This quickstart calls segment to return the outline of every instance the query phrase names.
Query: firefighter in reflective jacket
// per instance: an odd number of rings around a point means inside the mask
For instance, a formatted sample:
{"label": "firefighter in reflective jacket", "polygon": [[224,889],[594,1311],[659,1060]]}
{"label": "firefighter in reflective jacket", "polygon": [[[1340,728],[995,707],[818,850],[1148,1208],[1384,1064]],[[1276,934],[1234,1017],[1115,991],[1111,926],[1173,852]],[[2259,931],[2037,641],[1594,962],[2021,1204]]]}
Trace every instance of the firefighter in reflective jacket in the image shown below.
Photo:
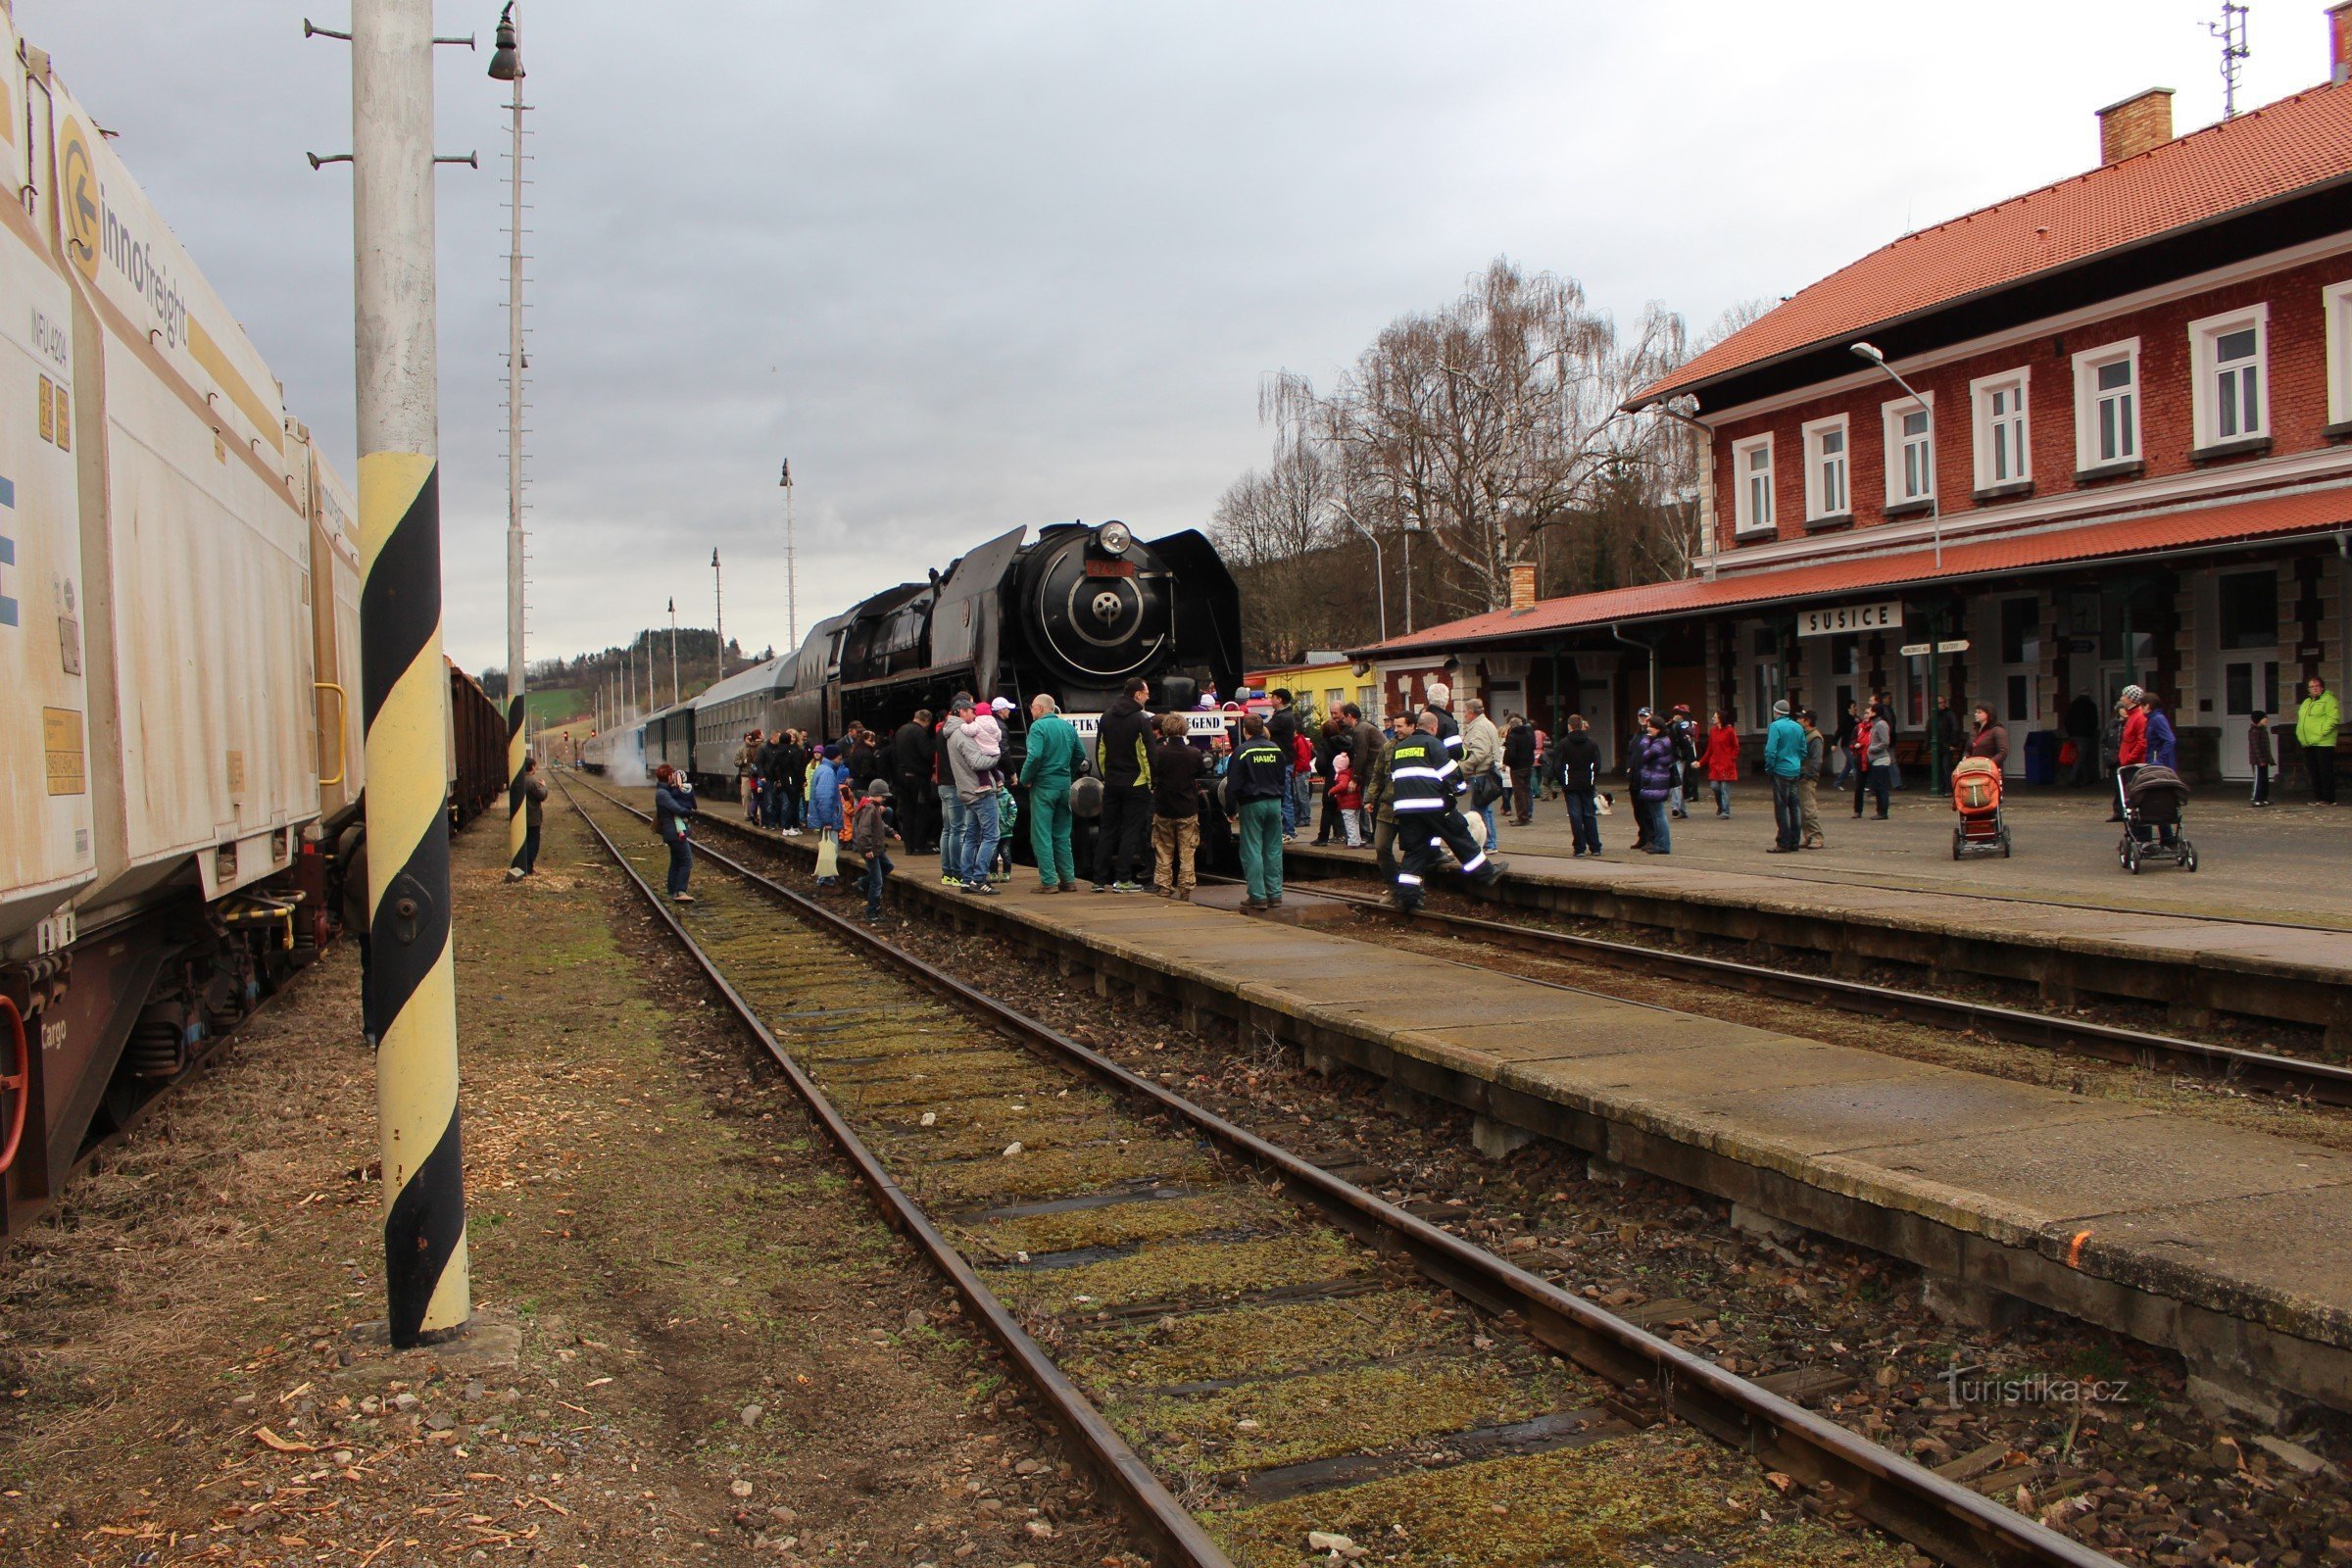
{"label": "firefighter in reflective jacket", "polygon": [[1423,710],[1415,732],[1397,741],[1391,754],[1390,781],[1400,863],[1394,894],[1398,908],[1409,914],[1421,905],[1425,878],[1437,862],[1440,841],[1453,853],[1461,871],[1483,887],[1498,879],[1503,865],[1486,856],[1454,804],[1466,787],[1462,772],[1440,733],[1440,717],[1435,710]]}

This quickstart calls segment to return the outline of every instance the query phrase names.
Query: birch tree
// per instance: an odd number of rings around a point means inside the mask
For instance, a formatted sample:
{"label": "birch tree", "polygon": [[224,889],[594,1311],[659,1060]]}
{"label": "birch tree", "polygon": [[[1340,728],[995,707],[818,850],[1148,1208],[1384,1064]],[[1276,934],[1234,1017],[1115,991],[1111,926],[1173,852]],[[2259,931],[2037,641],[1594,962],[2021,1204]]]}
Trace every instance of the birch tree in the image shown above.
{"label": "birch tree", "polygon": [[1455,612],[1475,612],[1507,605],[1511,566],[1534,557],[1541,536],[1593,514],[1603,476],[1661,475],[1669,457],[1657,416],[1622,416],[1618,406],[1683,357],[1681,318],[1653,305],[1645,308],[1629,338],[1589,302],[1577,281],[1549,273],[1529,274],[1499,258],[1444,311],[1398,318],[1326,394],[1287,371],[1269,380],[1260,409],[1278,428],[1277,455],[1314,452],[1330,468],[1329,511],[1337,517],[1376,532],[1410,531],[1454,568],[1444,574]]}

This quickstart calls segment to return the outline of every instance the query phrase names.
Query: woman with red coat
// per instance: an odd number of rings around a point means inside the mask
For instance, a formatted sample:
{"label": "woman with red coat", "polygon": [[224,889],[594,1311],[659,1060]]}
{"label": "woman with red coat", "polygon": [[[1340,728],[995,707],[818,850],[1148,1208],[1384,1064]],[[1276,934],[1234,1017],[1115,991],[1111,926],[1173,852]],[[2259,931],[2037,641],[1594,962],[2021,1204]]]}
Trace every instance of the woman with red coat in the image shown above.
{"label": "woman with red coat", "polygon": [[1718,710],[1707,734],[1701,758],[1716,803],[1718,817],[1727,818],[1731,815],[1731,784],[1738,779],[1740,743],[1729,712]]}

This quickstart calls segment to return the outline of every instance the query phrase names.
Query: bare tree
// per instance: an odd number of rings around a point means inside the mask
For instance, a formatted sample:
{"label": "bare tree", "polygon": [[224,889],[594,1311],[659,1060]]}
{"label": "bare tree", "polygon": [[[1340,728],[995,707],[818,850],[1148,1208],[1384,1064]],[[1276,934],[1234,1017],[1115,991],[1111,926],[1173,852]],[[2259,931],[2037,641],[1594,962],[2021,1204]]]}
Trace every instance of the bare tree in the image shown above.
{"label": "bare tree", "polygon": [[1267,469],[1250,471],[1234,482],[1219,501],[1212,521],[1212,536],[1245,584],[1243,639],[1254,662],[1287,662],[1312,649],[1348,641],[1369,616],[1370,597],[1337,559],[1342,542],[1335,537],[1336,472],[1320,451],[1297,445],[1279,448]]}
{"label": "bare tree", "polygon": [[1278,452],[1321,452],[1337,474],[1332,510],[1368,530],[1405,530],[1423,538],[1452,569],[1444,574],[1455,612],[1477,612],[1506,605],[1511,565],[1534,556],[1541,536],[1589,515],[1602,475],[1656,468],[1662,462],[1660,419],[1618,413],[1629,394],[1681,359],[1685,342],[1680,318],[1654,306],[1645,309],[1632,340],[1622,341],[1611,318],[1590,307],[1578,282],[1547,273],[1528,276],[1506,259],[1496,259],[1455,303],[1436,314],[1402,317],[1386,329],[1328,396],[1295,374],[1276,377],[1263,403],[1281,430]]}

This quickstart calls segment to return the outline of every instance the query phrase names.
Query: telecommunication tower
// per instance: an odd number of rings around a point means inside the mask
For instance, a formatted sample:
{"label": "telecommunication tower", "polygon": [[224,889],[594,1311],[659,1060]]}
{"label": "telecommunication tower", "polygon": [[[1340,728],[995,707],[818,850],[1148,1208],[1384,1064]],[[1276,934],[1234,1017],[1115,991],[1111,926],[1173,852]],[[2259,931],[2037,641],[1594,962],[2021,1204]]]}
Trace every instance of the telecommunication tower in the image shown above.
{"label": "telecommunication tower", "polygon": [[2221,21],[2207,24],[2209,32],[2223,43],[2221,69],[2225,92],[2225,119],[2234,118],[2241,64],[2249,55],[2246,37],[2246,20],[2248,6],[2235,0],[2224,0]]}

